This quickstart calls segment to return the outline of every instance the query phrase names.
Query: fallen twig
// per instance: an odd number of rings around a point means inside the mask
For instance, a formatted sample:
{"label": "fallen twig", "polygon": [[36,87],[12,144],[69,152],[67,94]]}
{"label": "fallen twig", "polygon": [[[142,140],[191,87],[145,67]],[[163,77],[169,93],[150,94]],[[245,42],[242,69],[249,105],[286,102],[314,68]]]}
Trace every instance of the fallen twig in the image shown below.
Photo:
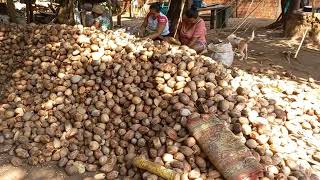
{"label": "fallen twig", "polygon": [[303,43],[307,33],[309,30],[310,29],[307,29],[304,34],[301,41],[299,46],[295,54],[294,58],[296,59],[299,52]]}

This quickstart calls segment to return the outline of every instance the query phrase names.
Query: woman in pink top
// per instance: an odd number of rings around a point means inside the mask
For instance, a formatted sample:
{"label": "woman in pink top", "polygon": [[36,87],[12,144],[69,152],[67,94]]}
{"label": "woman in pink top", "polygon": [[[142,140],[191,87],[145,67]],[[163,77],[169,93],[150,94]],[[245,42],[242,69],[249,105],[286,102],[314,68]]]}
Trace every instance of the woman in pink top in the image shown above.
{"label": "woman in pink top", "polygon": [[206,49],[206,28],[205,23],[203,19],[199,17],[199,14],[197,8],[193,5],[190,9],[185,12],[182,22],[179,28],[178,38],[180,41],[182,45],[186,45],[191,48],[192,48],[198,52],[196,53],[200,53]]}

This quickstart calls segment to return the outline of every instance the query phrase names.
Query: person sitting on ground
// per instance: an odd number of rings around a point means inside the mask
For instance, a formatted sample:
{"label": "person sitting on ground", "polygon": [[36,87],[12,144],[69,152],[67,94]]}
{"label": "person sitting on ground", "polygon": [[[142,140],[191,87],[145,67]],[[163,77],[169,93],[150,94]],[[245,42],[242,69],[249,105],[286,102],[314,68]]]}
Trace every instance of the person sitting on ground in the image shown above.
{"label": "person sitting on ground", "polygon": [[112,28],[112,17],[108,16],[108,14],[107,14],[102,6],[98,4],[95,4],[92,9],[94,20],[94,24],[93,24],[97,29],[101,29],[102,31],[106,31]]}
{"label": "person sitting on ground", "polygon": [[186,45],[191,48],[195,50],[199,53],[203,52],[206,48],[206,28],[205,23],[203,19],[199,17],[199,14],[196,6],[193,5],[192,7],[185,12],[183,19],[178,31],[177,38],[181,43],[182,45]]}
{"label": "person sitting on ground", "polygon": [[144,37],[145,38],[149,38],[154,40],[157,39],[162,39],[170,34],[169,29],[169,24],[168,19],[164,14],[160,12],[161,6],[161,4],[159,3],[154,3],[150,5],[149,11],[150,11],[146,17],[141,27],[140,32],[140,36]]}
{"label": "person sitting on ground", "polygon": [[80,11],[82,25],[86,27],[94,26],[93,25],[94,23],[94,19],[92,13],[92,9],[93,7],[91,3],[83,3],[85,4],[81,5],[81,13]]}

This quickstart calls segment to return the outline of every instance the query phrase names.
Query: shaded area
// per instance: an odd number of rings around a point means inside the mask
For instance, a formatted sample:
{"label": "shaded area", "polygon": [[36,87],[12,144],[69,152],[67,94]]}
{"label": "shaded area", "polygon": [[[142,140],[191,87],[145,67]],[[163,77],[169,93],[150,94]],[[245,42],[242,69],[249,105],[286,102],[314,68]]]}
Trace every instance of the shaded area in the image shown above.
{"label": "shaded area", "polygon": [[[270,30],[261,29],[256,31],[256,36],[253,42],[250,42],[249,47],[249,60],[241,62],[236,58],[234,62],[234,66],[246,70],[252,70],[253,73],[273,74],[291,77],[300,81],[307,81],[310,77],[318,81],[320,80],[320,75],[319,71],[320,64],[319,51],[320,47],[310,45],[305,43],[302,47],[298,55],[297,60],[293,58],[300,42],[296,41],[291,41],[281,37],[281,31],[277,30],[272,31]],[[245,38],[249,37],[253,29],[258,29],[270,22],[269,20],[258,19],[251,21],[250,27],[244,31],[239,31],[238,36]],[[227,29],[223,31],[208,32],[208,42],[217,38],[223,39],[231,33],[233,29]],[[289,61],[286,57],[289,52],[292,56]],[[233,23],[240,20],[233,19]],[[300,41],[301,37],[298,40]]]}
{"label": "shaded area", "polygon": [[73,180],[83,179],[84,177],[80,175],[68,176],[62,168],[57,167],[57,166],[54,162],[46,163],[40,166],[31,166],[26,164],[22,164],[22,166],[18,167],[13,166],[10,162],[9,163],[11,157],[8,157],[8,155],[2,154],[0,156],[0,179],[3,180],[57,180],[62,180],[66,179]]}
{"label": "shaded area", "polygon": [[[296,59],[291,58],[290,63],[286,58],[286,53],[290,52],[293,56],[297,49],[302,37],[296,39],[298,41],[291,41],[285,38],[282,38],[282,34],[281,30],[269,30],[262,28],[274,21],[271,19],[264,19],[250,18],[245,24],[242,29],[241,29],[236,32],[238,36],[245,38],[250,36],[253,29],[256,29],[256,36],[253,42],[249,43],[249,60],[241,62],[235,58],[234,65],[236,67],[247,70],[257,70],[262,69],[262,73],[266,74],[271,73],[283,76],[294,75],[297,80],[306,81],[310,77],[320,82],[320,75],[319,71],[320,63],[320,46],[316,46],[304,43]],[[235,24],[236,25],[243,20],[238,18],[231,18],[228,23],[227,28],[210,30],[208,21],[206,21],[208,31],[207,34],[207,39],[208,43],[215,41],[218,39],[224,39],[233,32]],[[142,19],[135,19],[123,18],[123,26],[138,27],[142,24]]]}

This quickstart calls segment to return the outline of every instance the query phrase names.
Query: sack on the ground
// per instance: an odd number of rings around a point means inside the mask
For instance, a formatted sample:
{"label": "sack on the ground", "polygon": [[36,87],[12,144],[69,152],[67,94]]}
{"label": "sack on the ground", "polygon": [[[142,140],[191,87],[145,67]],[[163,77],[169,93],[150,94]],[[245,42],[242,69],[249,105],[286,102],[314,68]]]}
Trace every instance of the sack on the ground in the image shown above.
{"label": "sack on the ground", "polygon": [[220,62],[228,67],[232,65],[234,58],[234,53],[232,47],[232,46],[229,42],[227,43],[212,44],[212,43],[208,45],[208,49],[211,53],[212,51],[211,58],[213,58],[215,60]]}
{"label": "sack on the ground", "polygon": [[0,15],[0,24],[8,24],[10,21],[10,17],[6,15]]}
{"label": "sack on the ground", "polygon": [[230,180],[256,180],[263,175],[263,166],[259,162],[252,154],[250,150],[242,143],[240,139],[235,136],[225,125],[223,121],[220,120],[212,115],[202,115],[202,118],[189,119],[187,123],[187,127],[191,133],[195,138],[203,151],[208,157],[210,161],[224,177],[225,179]]}

